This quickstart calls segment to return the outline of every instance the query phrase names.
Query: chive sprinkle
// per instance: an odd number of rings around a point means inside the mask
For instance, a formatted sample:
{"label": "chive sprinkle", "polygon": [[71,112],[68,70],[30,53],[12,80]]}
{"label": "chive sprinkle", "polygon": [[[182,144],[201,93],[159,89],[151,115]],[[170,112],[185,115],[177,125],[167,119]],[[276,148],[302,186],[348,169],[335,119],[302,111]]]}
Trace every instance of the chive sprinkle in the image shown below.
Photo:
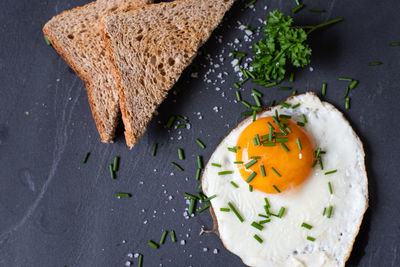
{"label": "chive sprinkle", "polygon": [[253,122],[256,121],[256,116],[257,112],[255,111],[253,111],[252,114],[252,120]]}
{"label": "chive sprinkle", "polygon": [[297,6],[291,10],[292,13],[296,13],[301,10],[304,6],[304,4],[301,4]]}
{"label": "chive sprinkle", "polygon": [[189,204],[188,213],[189,215],[193,214],[195,208],[196,200],[197,199],[191,199]]}
{"label": "chive sprinkle", "polygon": [[263,224],[267,223],[271,221],[270,219],[266,219],[266,220],[259,221],[259,224]]}
{"label": "chive sprinkle", "polygon": [[153,157],[156,156],[158,144],[157,143],[153,145],[152,155]]}
{"label": "chive sprinkle", "polygon": [[221,168],[223,166],[221,164],[213,163],[210,164],[215,167]]}
{"label": "chive sprinkle", "polygon": [[228,202],[228,205],[230,208],[235,214],[239,220],[239,221],[243,223],[244,221],[243,217],[242,217],[238,211],[236,209],[234,205],[230,202]]}
{"label": "chive sprinkle", "polygon": [[274,189],[279,193],[281,192],[279,189],[276,185],[273,185]]}
{"label": "chive sprinkle", "polygon": [[297,125],[304,127],[306,125],[302,122],[297,122]]}
{"label": "chive sprinkle", "polygon": [[294,74],[293,71],[290,75],[289,80],[289,82],[293,83],[294,81]]}
{"label": "chive sprinkle", "polygon": [[169,231],[165,230],[162,235],[160,240],[160,244],[164,244],[166,236],[167,236],[168,232]]}
{"label": "chive sprinkle", "polygon": [[213,195],[211,196],[204,199],[203,198],[203,202],[207,202],[211,200],[217,196],[218,195]]}
{"label": "chive sprinkle", "polygon": [[293,90],[292,95],[296,95],[297,94],[297,90]]}
{"label": "chive sprinkle", "polygon": [[303,121],[305,124],[309,122],[308,121],[305,115],[306,114],[301,114]]}
{"label": "chive sprinkle", "polygon": [[309,230],[312,229],[312,226],[304,222],[301,224],[301,227],[303,227]]}
{"label": "chive sprinkle", "polygon": [[236,147],[231,147],[233,148],[229,147],[227,148],[229,152],[230,151],[236,153],[237,150],[241,148],[238,146],[234,146]]}
{"label": "chive sprinkle", "polygon": [[252,89],[251,92],[255,95],[261,98],[263,96],[262,93],[255,89]]}
{"label": "chive sprinkle", "polygon": [[236,162],[232,162],[235,164],[243,164],[243,161],[234,161]]}
{"label": "chive sprinkle", "polygon": [[171,115],[168,120],[166,126],[166,128],[171,128],[173,124],[175,121],[176,117],[173,115]]}
{"label": "chive sprinkle", "polygon": [[346,98],[348,96],[350,89],[348,86],[347,89],[346,89],[344,97]]}
{"label": "chive sprinkle", "polygon": [[196,141],[202,149],[205,149],[206,147],[203,142],[199,139],[197,137]]}
{"label": "chive sprinkle", "polygon": [[310,9],[310,12],[315,12],[322,13],[327,11],[323,9],[322,9]]}
{"label": "chive sprinkle", "polygon": [[113,170],[113,166],[111,163],[109,166],[110,174],[112,179],[116,179],[115,172]]}
{"label": "chive sprinkle", "polygon": [[243,113],[242,111],[242,116],[248,116],[253,114],[253,111],[244,111]]}
{"label": "chive sprinkle", "polygon": [[251,105],[247,102],[243,100],[240,102],[248,108],[251,108]]}
{"label": "chive sprinkle", "polygon": [[284,114],[280,114],[279,117],[281,118],[290,119],[292,116]]}
{"label": "chive sprinkle", "polygon": [[326,93],[327,83],[323,83],[322,86],[322,93],[321,91],[322,96],[325,96]]}
{"label": "chive sprinkle", "polygon": [[329,207],[327,214],[327,218],[331,218],[333,210],[333,206],[332,205],[330,206]]}
{"label": "chive sprinkle", "polygon": [[331,182],[329,180],[328,185],[330,193],[331,194],[333,194],[333,191]]}
{"label": "chive sprinkle", "polygon": [[253,186],[251,185],[249,185],[249,192],[253,192]]}
{"label": "chive sprinkle", "polygon": [[254,164],[258,162],[256,161],[258,160],[254,159],[249,162],[245,164],[245,168],[247,169],[254,165]]}
{"label": "chive sprinkle", "polygon": [[113,166],[113,170],[114,172],[118,171],[119,163],[119,157],[117,156],[115,157],[114,158]]}
{"label": "chive sprinkle", "polygon": [[204,202],[205,195],[200,192],[197,192],[196,194],[201,201]]}
{"label": "chive sprinkle", "polygon": [[332,174],[337,172],[337,169],[333,170],[330,171],[326,172],[325,171],[325,175],[327,175]]}
{"label": "chive sprinkle", "polygon": [[45,35],[43,35],[45,41],[48,46],[52,46],[52,44],[51,43]]}
{"label": "chive sprinkle", "polygon": [[177,114],[177,119],[186,123],[189,121],[184,117],[179,115],[178,115]]}
{"label": "chive sprinkle", "polygon": [[211,205],[209,202],[208,204],[207,204],[204,206],[198,209],[197,212],[200,213],[209,208]]}
{"label": "chive sprinkle", "polygon": [[217,173],[219,174],[217,175],[226,175],[231,174],[234,172],[232,171],[222,171]]}
{"label": "chive sprinkle", "polygon": [[237,88],[240,88],[239,84],[237,83],[232,84]]}
{"label": "chive sprinkle", "polygon": [[171,165],[176,167],[178,170],[183,171],[184,170],[181,166],[174,162],[170,162]]}
{"label": "chive sprinkle", "polygon": [[272,100],[270,104],[270,108],[271,107],[275,105],[275,100]]}
{"label": "chive sprinkle", "polygon": [[287,91],[291,90],[293,88],[291,87],[281,87],[279,88],[278,89],[278,90]]}
{"label": "chive sprinkle", "polygon": [[262,106],[259,98],[257,95],[254,95],[254,99],[256,103],[257,106],[260,107]]}
{"label": "chive sprinkle", "polygon": [[345,107],[346,109],[350,109],[350,99],[348,96],[345,100]]}
{"label": "chive sprinkle", "polygon": [[315,157],[318,158],[321,152],[321,148],[320,147],[316,150],[316,154]]}
{"label": "chive sprinkle", "polygon": [[261,172],[263,177],[266,177],[266,173],[264,165],[262,165],[260,166]]}
{"label": "chive sprinkle", "polygon": [[198,167],[199,169],[203,169],[203,165],[202,156],[198,155],[197,158]]}
{"label": "chive sprinkle", "polygon": [[325,169],[324,168],[323,163],[321,158],[318,159],[318,160],[321,170]]}
{"label": "chive sprinkle", "polygon": [[307,236],[307,240],[314,242],[315,240],[315,238],[310,236]]}
{"label": "chive sprinkle", "polygon": [[174,230],[171,230],[171,240],[172,242],[176,242],[176,235]]}
{"label": "chive sprinkle", "polygon": [[287,152],[291,151],[289,149],[285,144],[286,143],[280,143],[281,147]]}
{"label": "chive sprinkle", "polygon": [[269,217],[263,214],[258,214],[258,216],[265,218],[269,218]]}
{"label": "chive sprinkle", "polygon": [[249,183],[254,179],[257,174],[257,173],[253,171],[250,175],[246,180],[247,183]]}
{"label": "chive sprinkle", "polygon": [[200,179],[201,170],[199,167],[196,172],[196,174],[195,179],[198,180]]}
{"label": "chive sprinkle", "polygon": [[302,146],[299,138],[296,138],[297,146],[298,144],[298,148],[301,152],[302,149]]}
{"label": "chive sprinkle", "polygon": [[253,236],[259,243],[263,243],[263,239],[256,234]]}
{"label": "chive sprinkle", "polygon": [[263,226],[258,223],[254,221],[251,223],[251,227],[252,226],[257,229],[261,231],[262,230],[264,229],[264,226]]}
{"label": "chive sprinkle", "polygon": [[358,82],[357,80],[353,80],[351,84],[350,84],[348,88],[352,90],[353,89],[357,86]]}
{"label": "chive sprinkle", "polygon": [[129,193],[116,193],[117,197],[120,198],[129,198],[133,196]]}
{"label": "chive sprinkle", "polygon": [[388,45],[390,46],[400,46],[400,42],[393,42]]}
{"label": "chive sprinkle", "polygon": [[138,267],[142,267],[143,265],[143,255],[141,254],[139,254],[138,265]]}
{"label": "chive sprinkle", "polygon": [[83,164],[87,164],[86,163],[90,155],[90,152],[87,152],[85,155],[84,159],[83,160]]}
{"label": "chive sprinkle", "polygon": [[248,8],[256,3],[257,0],[253,0],[251,1],[245,5],[245,8]]}
{"label": "chive sprinkle", "polygon": [[278,138],[275,138],[275,142],[278,143],[283,143],[288,142],[288,138],[286,137],[282,137]]}
{"label": "chive sprinkle", "polygon": [[350,78],[345,78],[341,77],[339,78],[338,79],[338,80],[343,81],[350,81],[350,82],[354,80]]}
{"label": "chive sprinkle", "polygon": [[220,211],[224,212],[228,212],[231,210],[228,208],[220,208]]}
{"label": "chive sprinkle", "polygon": [[251,109],[255,111],[261,111],[262,109],[262,107],[258,106],[250,106]]}
{"label": "chive sprinkle", "polygon": [[301,105],[302,104],[298,103],[296,104],[291,108],[295,109]]}
{"label": "chive sprinkle", "polygon": [[178,151],[178,156],[180,160],[184,160],[185,159],[184,154],[184,153],[183,149],[179,148]]}
{"label": "chive sprinkle", "polygon": [[326,213],[326,208],[325,206],[322,214],[324,217]]}
{"label": "chive sprinkle", "polygon": [[237,89],[236,93],[236,97],[237,101],[241,101],[242,99],[239,91]]}
{"label": "chive sprinkle", "polygon": [[263,146],[276,146],[276,143],[263,143]]}
{"label": "chive sprinkle", "polygon": [[178,125],[178,128],[186,128],[186,125]]}
{"label": "chive sprinkle", "polygon": [[281,177],[281,174],[273,167],[271,167],[272,170],[280,177]]}
{"label": "chive sprinkle", "polygon": [[370,66],[375,66],[382,65],[382,62],[371,62],[367,64]]}
{"label": "chive sprinkle", "polygon": [[156,249],[160,248],[159,247],[159,245],[154,242],[155,241],[150,240],[146,243],[149,243],[147,244]]}
{"label": "chive sprinkle", "polygon": [[251,156],[253,157],[249,157],[252,159],[261,159],[261,156]]}
{"label": "chive sprinkle", "polygon": [[197,197],[188,193],[184,193],[184,196],[190,198],[188,199],[192,199],[197,200]]}
{"label": "chive sprinkle", "polygon": [[268,207],[270,207],[270,205],[269,201],[267,197],[264,198],[267,208]]}

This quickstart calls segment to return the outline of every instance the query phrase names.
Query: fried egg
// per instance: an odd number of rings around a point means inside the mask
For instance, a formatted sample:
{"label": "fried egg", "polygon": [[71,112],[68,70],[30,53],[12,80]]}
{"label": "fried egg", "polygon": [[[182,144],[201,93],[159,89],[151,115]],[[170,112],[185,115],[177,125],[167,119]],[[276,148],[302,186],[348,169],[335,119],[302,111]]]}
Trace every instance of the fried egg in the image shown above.
{"label": "fried egg", "polygon": [[202,189],[207,196],[215,196],[211,201],[213,218],[220,238],[227,249],[241,258],[244,263],[249,266],[343,266],[348,258],[368,204],[368,190],[363,147],[361,142],[349,123],[333,105],[322,101],[312,92],[288,98],[285,102],[257,114],[256,118],[247,118],[226,136],[212,155],[205,169],[202,179]]}

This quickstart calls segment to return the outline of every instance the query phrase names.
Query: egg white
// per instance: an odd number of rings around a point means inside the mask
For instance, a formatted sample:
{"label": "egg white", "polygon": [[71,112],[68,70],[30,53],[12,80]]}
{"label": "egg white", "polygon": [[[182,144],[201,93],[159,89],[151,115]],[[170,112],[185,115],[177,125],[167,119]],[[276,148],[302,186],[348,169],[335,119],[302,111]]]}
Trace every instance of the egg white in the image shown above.
{"label": "egg white", "polygon": [[[343,266],[349,256],[363,216],[368,204],[368,196],[367,179],[364,162],[364,152],[361,142],[348,122],[338,110],[329,103],[323,102],[312,93],[308,93],[291,97],[285,102],[293,105],[300,103],[299,107],[295,109],[278,106],[258,114],[257,118],[273,116],[277,108],[279,114],[291,115],[293,121],[302,121],[301,114],[305,114],[308,120],[305,129],[316,145],[327,152],[323,155],[324,171],[317,165],[308,179],[296,189],[278,194],[268,194],[255,190],[250,193],[248,185],[241,177],[237,167],[234,163],[236,154],[226,148],[235,146],[241,132],[252,122],[252,118],[246,119],[228,134],[215,150],[206,167],[202,179],[202,189],[207,196],[217,195],[211,202],[217,223],[219,235],[225,247],[233,253],[239,256],[246,265],[253,266]],[[264,225],[264,229],[260,231],[249,224],[263,219],[258,214],[264,214],[264,197],[268,197],[273,212],[277,213],[283,205],[287,210],[282,218],[272,217],[272,221]],[[232,202],[245,220],[242,224],[233,212],[222,212],[219,208],[228,208],[228,202]],[[331,205],[334,207],[332,217],[322,216],[323,209]],[[222,170],[234,171],[232,175],[217,175]],[[301,227],[303,221],[313,226],[311,230]],[[255,233],[263,239],[262,245],[253,238]],[[338,169],[334,174],[324,175],[325,171]],[[334,194],[329,193],[328,180],[332,185]],[[222,168],[213,167],[211,163],[221,163]],[[232,187],[230,181],[235,181],[239,188]],[[314,242],[307,240],[307,235],[315,238]]]}

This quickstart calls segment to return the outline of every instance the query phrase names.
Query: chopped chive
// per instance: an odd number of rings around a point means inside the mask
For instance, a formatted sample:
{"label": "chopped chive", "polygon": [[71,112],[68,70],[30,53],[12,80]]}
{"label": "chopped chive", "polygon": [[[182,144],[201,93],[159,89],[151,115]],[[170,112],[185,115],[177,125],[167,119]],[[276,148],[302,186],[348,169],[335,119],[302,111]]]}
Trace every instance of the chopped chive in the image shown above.
{"label": "chopped chive", "polygon": [[196,172],[196,174],[195,179],[198,180],[200,179],[201,170],[199,167]]}
{"label": "chopped chive", "polygon": [[350,89],[348,86],[347,89],[346,89],[344,97],[346,98],[348,95],[350,91]]}
{"label": "chopped chive", "polygon": [[189,215],[193,214],[195,207],[196,203],[196,199],[191,199],[189,204],[188,213]]}
{"label": "chopped chive", "polygon": [[287,119],[291,119],[292,116],[284,114],[280,114],[279,117],[282,118]]}
{"label": "chopped chive", "polygon": [[254,165],[254,164],[258,162],[256,161],[258,160],[254,159],[249,162],[245,164],[245,168],[247,169]]}
{"label": "chopped chive", "polygon": [[171,240],[172,242],[176,242],[176,235],[174,230],[171,230]]}
{"label": "chopped chive", "polygon": [[294,73],[293,71],[290,75],[289,80],[289,82],[293,83],[294,81]]}
{"label": "chopped chive", "polygon": [[276,185],[273,185],[274,189],[279,193],[281,192]]}
{"label": "chopped chive", "polygon": [[266,88],[267,88],[277,85],[277,83],[276,82],[273,82],[269,83],[262,85]]}
{"label": "chopped chive", "polygon": [[297,122],[297,125],[304,127],[306,125],[302,122]]}
{"label": "chopped chive", "polygon": [[113,170],[113,166],[111,163],[109,166],[110,174],[112,179],[116,179],[115,172]]}
{"label": "chopped chive", "polygon": [[242,116],[248,116],[253,114],[253,111],[244,111],[243,113],[242,111]]}
{"label": "chopped chive", "polygon": [[267,122],[268,126],[273,130],[275,129],[273,126],[270,122]]}
{"label": "chopped chive", "polygon": [[195,196],[188,193],[184,193],[184,196],[190,198],[188,199],[192,199],[196,200],[199,199]]}
{"label": "chopped chive", "polygon": [[310,236],[307,236],[307,240],[314,242],[315,240],[316,239]]}
{"label": "chopped chive", "polygon": [[198,155],[197,158],[198,167],[199,169],[203,169],[203,165],[202,156]]}
{"label": "chopped chive", "polygon": [[85,155],[84,159],[83,160],[83,164],[87,164],[86,163],[90,155],[90,152],[87,152]]}
{"label": "chopped chive", "polygon": [[321,158],[318,159],[318,160],[321,170],[325,169],[324,168],[323,163]]}
{"label": "chopped chive", "polygon": [[52,44],[51,43],[45,35],[43,35],[45,41],[48,46],[52,46]]}
{"label": "chopped chive", "polygon": [[232,185],[237,188],[239,188],[239,186],[237,185],[238,184],[233,181],[231,181],[231,185]]}
{"label": "chopped chive", "polygon": [[266,173],[264,165],[262,165],[260,166],[261,172],[263,177],[266,177]]}
{"label": "chopped chive", "polygon": [[178,169],[178,170],[183,171],[184,170],[181,166],[174,162],[170,162],[170,164]]}
{"label": "chopped chive", "polygon": [[300,5],[300,0],[295,0],[296,4],[296,5]]}
{"label": "chopped chive", "polygon": [[171,128],[173,124],[175,121],[176,117],[173,115],[171,115],[168,120],[166,126],[166,128]]}
{"label": "chopped chive", "polygon": [[258,146],[257,140],[254,136],[254,138],[252,138],[253,144],[254,146]]}
{"label": "chopped chive", "polygon": [[251,156],[253,157],[249,157],[252,159],[261,159],[261,156]]}
{"label": "chopped chive", "polygon": [[400,46],[400,42],[393,42],[388,45],[390,46]]}
{"label": "chopped chive", "polygon": [[254,95],[254,99],[256,103],[257,106],[260,107],[262,106],[259,98],[257,95]]}
{"label": "chopped chive", "polygon": [[269,206],[265,205],[264,208],[265,211],[268,216],[271,216],[272,215],[269,210]]}
{"label": "chopped chive", "polygon": [[[255,76],[250,72],[252,71],[246,70],[245,71],[248,75],[249,76],[253,79],[255,79]],[[252,31],[253,31],[257,28],[252,28],[254,29],[248,29]]]}
{"label": "chopped chive", "polygon": [[256,121],[256,116],[257,112],[255,111],[253,111],[252,114],[252,120],[253,122]]}
{"label": "chopped chive", "polygon": [[288,131],[282,127],[279,128],[281,132],[285,135],[288,135]]}
{"label": "chopped chive", "polygon": [[262,107],[258,106],[250,106],[251,109],[255,111],[261,111],[262,109]]}
{"label": "chopped chive", "polygon": [[259,221],[259,225],[260,223],[261,225],[267,223],[271,221],[270,219],[266,219],[266,220]]}
{"label": "chopped chive", "polygon": [[338,78],[338,80],[343,81],[350,81],[350,82],[354,80],[350,78],[344,78],[340,77],[342,78]]}
{"label": "chopped chive", "polygon": [[228,208],[220,208],[220,211],[224,212],[228,212],[231,210]]}
{"label": "chopped chive", "polygon": [[247,102],[243,100],[240,102],[248,108],[251,108],[251,105]]}
{"label": "chopped chive", "polygon": [[345,100],[345,107],[346,109],[350,109],[350,99],[348,96]]}
{"label": "chopped chive", "polygon": [[298,148],[301,152],[302,149],[302,146],[299,138],[296,138],[297,146],[298,144]]}
{"label": "chopped chive", "polygon": [[177,119],[186,123],[189,121],[184,117],[179,115],[175,116],[177,117]]}
{"label": "chopped chive", "polygon": [[184,153],[183,149],[179,148],[178,151],[178,156],[180,160],[184,160],[185,159],[184,154]]}
{"label": "chopped chive", "polygon": [[146,243],[149,243],[147,244],[156,249],[160,248],[159,247],[159,245],[153,241],[151,240],[150,240]]}
{"label": "chopped chive", "polygon": [[239,88],[240,88],[240,85],[237,83],[233,83],[234,87]]}
{"label": "chopped chive", "polygon": [[201,190],[202,188],[202,184],[200,183],[198,187],[198,190]]}
{"label": "chopped chive", "polygon": [[326,213],[326,208],[325,206],[322,214],[324,217]]}
{"label": "chopped chive", "polygon": [[291,87],[282,87],[278,88],[278,90],[290,90],[293,88]]}
{"label": "chopped chive", "polygon": [[213,163],[210,164],[215,167],[221,168],[223,166],[221,164]]}
{"label": "chopped chive", "polygon": [[324,83],[322,85],[322,94],[321,92],[322,96],[325,96],[326,92],[327,85],[328,84]]}
{"label": "chopped chive", "polygon": [[296,104],[291,108],[294,109],[295,109],[301,105],[302,104],[298,103]]}
{"label": "chopped chive", "polygon": [[138,265],[138,267],[142,267],[143,265],[143,255],[141,254],[139,254]]}
{"label": "chopped chive", "polygon": [[205,198],[201,201],[206,202],[207,202],[211,200],[217,196],[218,195],[212,195],[212,196]]}
{"label": "chopped chive", "polygon": [[153,157],[156,156],[158,144],[157,143],[153,145],[152,155]]}
{"label": "chopped chive", "polygon": [[303,227],[309,230],[312,229],[312,226],[304,222],[301,224],[301,227]]}
{"label": "chopped chive", "polygon": [[117,197],[120,198],[129,198],[133,196],[129,193],[116,193]]}
{"label": "chopped chive", "polygon": [[245,8],[248,8],[256,3],[257,0],[253,0],[251,1],[245,5]]}
{"label": "chopped chive", "polygon": [[249,184],[249,192],[253,192],[253,186]]}
{"label": "chopped chive", "polygon": [[261,98],[263,96],[262,93],[255,89],[253,89],[251,90],[253,94]]}
{"label": "chopped chive", "polygon": [[320,147],[316,150],[316,154],[315,157],[318,158],[321,152],[321,148]]}
{"label": "chopped chive", "polygon": [[269,201],[267,197],[264,198],[267,208],[268,207],[270,207],[270,205]]}
{"label": "chopped chive", "polygon": [[264,229],[264,226],[263,226],[258,223],[254,221],[251,223],[251,227],[252,226],[257,229],[261,231],[262,230]]}
{"label": "chopped chive", "polygon": [[288,138],[286,137],[282,137],[278,138],[279,137],[275,138],[275,142],[278,143],[283,143],[288,142]]}
{"label": "chopped chive", "polygon": [[263,146],[276,146],[276,143],[263,143]]}
{"label": "chopped chive", "polygon": [[244,222],[244,220],[242,216],[240,214],[236,209],[234,205],[230,202],[228,202],[228,205],[230,208],[234,213],[236,215],[240,222]]}
{"label": "chopped chive", "polygon": [[332,174],[337,172],[337,169],[331,171],[325,172],[325,176],[326,175]]}
{"label": "chopped chive", "polygon": [[249,183],[254,179],[257,174],[257,173],[253,171],[250,175],[246,180],[247,183]]}
{"label": "chopped chive", "polygon": [[330,193],[331,194],[333,194],[333,191],[331,182],[329,180],[328,185]]}
{"label": "chopped chive", "polygon": [[234,172],[232,171],[222,171],[217,173],[219,174],[217,175],[226,175],[231,174]]}
{"label": "chopped chive", "polygon": [[160,240],[160,244],[164,244],[166,236],[167,236],[168,232],[169,231],[165,230],[162,235]]}
{"label": "chopped chive", "polygon": [[230,151],[236,153],[237,150],[241,148],[236,146],[231,148],[230,147],[226,148]]}
{"label": "chopped chive", "polygon": [[275,105],[275,100],[272,100],[270,104],[270,108],[271,107]]}
{"label": "chopped chive", "polygon": [[285,212],[285,207],[281,207],[280,212],[279,210],[278,217],[281,218],[282,218]]}
{"label": "chopped chive", "polygon": [[322,9],[310,9],[310,12],[317,12],[322,13],[327,11],[323,9]]}
{"label": "chopped chive", "polygon": [[382,62],[371,62],[367,64],[370,66],[375,66],[382,65]]}
{"label": "chopped chive", "polygon": [[292,95],[296,95],[297,94],[297,90],[293,90]]}
{"label": "chopped chive", "polygon": [[114,172],[118,171],[119,163],[119,158],[117,155],[115,158],[114,156],[113,166],[113,170]]}
{"label": "chopped chive", "polygon": [[297,6],[291,10],[293,12],[291,13],[296,13],[301,10],[304,6],[304,4],[301,4]]}
{"label": "chopped chive", "polygon": [[241,101],[242,99],[239,91],[237,89],[236,93],[236,97],[237,101]]}
{"label": "chopped chive", "polygon": [[178,125],[178,128],[186,128],[186,125]]}
{"label": "chopped chive", "polygon": [[352,83],[347,87],[352,90],[353,89],[357,86],[358,82],[357,80],[353,80]]}
{"label": "chopped chive", "polygon": [[263,243],[263,239],[256,234],[253,236],[260,244]]}
{"label": "chopped chive", "polygon": [[286,143],[280,143],[281,147],[287,152],[291,151],[289,149],[285,144]]}
{"label": "chopped chive", "polygon": [[196,194],[201,201],[204,202],[205,196],[205,195],[200,192],[197,192]]}
{"label": "chopped chive", "polygon": [[266,215],[262,214],[258,214],[258,216],[265,218],[270,218]]}
{"label": "chopped chive", "polygon": [[331,218],[333,210],[333,206],[332,205],[330,206],[329,207],[327,214],[327,218]]}
{"label": "chopped chive", "polygon": [[308,123],[308,121],[305,115],[306,114],[301,114],[302,118],[304,123]]}
{"label": "chopped chive", "polygon": [[207,204],[204,206],[198,209],[197,212],[200,213],[209,208],[211,205],[209,202],[208,204]]}
{"label": "chopped chive", "polygon": [[232,162],[235,164],[243,164],[243,161],[234,161],[236,162]]}
{"label": "chopped chive", "polygon": [[281,174],[273,167],[271,167],[272,170],[280,177],[281,177]]}
{"label": "chopped chive", "polygon": [[205,149],[206,147],[203,142],[199,139],[197,137],[196,141],[202,149]]}

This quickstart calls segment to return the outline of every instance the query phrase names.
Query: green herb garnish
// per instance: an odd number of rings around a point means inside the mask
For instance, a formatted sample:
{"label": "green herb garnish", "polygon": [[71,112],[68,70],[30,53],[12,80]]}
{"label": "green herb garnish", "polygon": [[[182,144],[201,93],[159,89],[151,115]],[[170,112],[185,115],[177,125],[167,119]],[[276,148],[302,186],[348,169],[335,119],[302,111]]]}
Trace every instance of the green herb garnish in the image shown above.
{"label": "green herb garnish", "polygon": [[263,243],[263,239],[256,234],[253,236],[259,243]]}
{"label": "green herb garnish", "polygon": [[180,160],[184,160],[185,156],[184,158],[184,153],[183,149],[180,149],[179,147],[178,152],[178,156]]}
{"label": "green herb garnish", "polygon": [[157,143],[153,145],[152,155],[153,157],[156,156],[158,144]]}
{"label": "green herb garnish", "polygon": [[307,236],[307,240],[314,242],[315,240],[315,238],[310,236]]}
{"label": "green herb garnish", "polygon": [[170,164],[178,169],[178,170],[183,171],[184,170],[181,166],[174,162],[170,162]]}
{"label": "green herb garnish", "polygon": [[239,220],[239,221],[243,223],[244,221],[243,217],[242,217],[238,211],[236,209],[234,205],[230,202],[228,202],[228,205],[230,208],[232,210]]}
{"label": "green herb garnish", "polygon": [[205,149],[206,147],[203,142],[199,139],[197,137],[196,141],[202,149]]}
{"label": "green herb garnish", "polygon": [[87,164],[86,163],[90,155],[90,152],[87,152],[85,155],[84,159],[83,160],[83,164]]}
{"label": "green herb garnish", "polygon": [[162,235],[160,240],[160,244],[164,244],[166,236],[167,236],[168,232],[169,231],[165,230]]}
{"label": "green herb garnish", "polygon": [[254,221],[251,223],[251,227],[252,226],[257,229],[261,231],[262,230],[264,229],[264,226],[259,224],[260,223],[258,223]]}
{"label": "green herb garnish", "polygon": [[301,227],[303,227],[309,230],[312,229],[312,226],[304,222],[301,224]]}
{"label": "green herb garnish", "polygon": [[160,248],[159,247],[159,245],[153,241],[151,240],[150,240],[146,243],[149,243],[147,244],[156,249]]}
{"label": "green herb garnish", "polygon": [[176,235],[174,230],[171,230],[171,240],[172,242],[176,242]]}
{"label": "green herb garnish", "polygon": [[232,171],[222,171],[217,173],[219,174],[217,175],[226,175],[231,174],[234,172]]}

